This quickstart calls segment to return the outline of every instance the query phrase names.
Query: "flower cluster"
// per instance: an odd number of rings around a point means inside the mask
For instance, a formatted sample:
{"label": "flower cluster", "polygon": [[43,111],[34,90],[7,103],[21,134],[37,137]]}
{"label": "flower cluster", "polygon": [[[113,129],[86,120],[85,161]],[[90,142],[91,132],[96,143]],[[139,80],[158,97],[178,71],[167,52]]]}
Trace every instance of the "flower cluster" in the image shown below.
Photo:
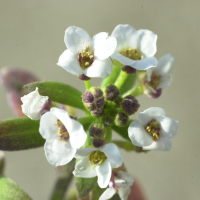
{"label": "flower cluster", "polygon": [[[64,39],[67,48],[60,57],[57,64],[66,70],[85,82],[86,90],[82,95],[70,94],[74,98],[70,105],[74,105],[82,97],[83,109],[87,116],[81,119],[72,116],[61,106],[54,103],[52,105],[51,100],[59,103],[63,103],[63,99],[59,102],[59,94],[56,98],[49,93],[44,96],[39,95],[40,88],[36,86],[36,90],[21,98],[23,103],[22,110],[28,117],[34,120],[40,119],[40,124],[39,131],[41,135],[46,141],[44,148],[46,157],[49,163],[55,166],[65,165],[70,162],[75,157],[77,160],[73,173],[75,177],[87,178],[98,177],[97,183],[100,188],[107,188],[98,199],[103,200],[110,199],[116,192],[122,200],[127,200],[133,183],[133,177],[127,173],[123,163],[123,159],[119,151],[117,146],[119,142],[112,141],[112,130],[114,130],[130,142],[136,147],[141,147],[141,151],[158,150],[166,151],[170,150],[172,145],[170,139],[176,135],[178,126],[178,122],[165,116],[165,112],[163,108],[152,107],[139,114],[139,120],[133,120],[128,117],[136,113],[140,105],[136,97],[140,94],[146,94],[151,97],[156,98],[161,95],[162,88],[169,86],[172,79],[171,72],[174,59],[171,54],[164,55],[158,62],[154,56],[157,50],[156,43],[157,39],[157,35],[151,31],[147,30],[135,30],[131,25],[117,25],[110,36],[105,32],[98,33],[92,39],[86,31],[78,27],[73,26],[66,29]],[[90,87],[90,79],[94,77],[99,77],[104,79],[101,87]],[[136,79],[138,79],[138,83],[135,87],[133,86]],[[120,147],[126,149],[123,142]]]}

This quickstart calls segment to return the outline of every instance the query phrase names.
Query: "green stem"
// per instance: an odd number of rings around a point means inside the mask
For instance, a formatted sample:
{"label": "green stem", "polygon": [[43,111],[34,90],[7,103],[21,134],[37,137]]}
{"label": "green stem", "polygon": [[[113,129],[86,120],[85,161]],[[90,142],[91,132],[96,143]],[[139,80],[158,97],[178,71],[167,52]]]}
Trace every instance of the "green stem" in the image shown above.
{"label": "green stem", "polygon": [[3,151],[0,151],[0,175],[3,175],[5,164],[5,156]]}
{"label": "green stem", "polygon": [[89,89],[91,87],[90,84],[90,80],[86,81],[84,81],[86,89]]}
{"label": "green stem", "polygon": [[105,140],[108,142],[106,143],[110,143],[112,138],[112,130],[109,126],[107,129],[106,127],[106,131]]}
{"label": "green stem", "polygon": [[136,97],[144,93],[144,91],[143,87],[141,83],[138,84],[130,90],[125,93],[124,95],[123,93],[123,97],[127,96],[128,95],[134,95],[132,96]]}
{"label": "green stem", "polygon": [[118,88],[120,91],[120,89],[123,85],[128,76],[129,75],[125,72],[121,70],[121,71],[116,81],[115,80],[115,84]]}

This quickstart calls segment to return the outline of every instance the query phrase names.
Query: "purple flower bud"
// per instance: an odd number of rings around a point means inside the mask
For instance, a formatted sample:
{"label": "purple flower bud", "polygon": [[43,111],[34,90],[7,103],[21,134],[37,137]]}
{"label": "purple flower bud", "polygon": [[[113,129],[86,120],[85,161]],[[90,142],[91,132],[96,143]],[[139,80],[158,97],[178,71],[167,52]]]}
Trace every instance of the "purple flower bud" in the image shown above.
{"label": "purple flower bud", "polygon": [[125,126],[127,123],[129,119],[128,115],[127,114],[123,112],[120,112],[116,115],[115,120],[115,125],[121,127]]}
{"label": "purple flower bud", "polygon": [[99,117],[103,115],[104,114],[104,110],[105,109],[101,108],[93,111],[91,111],[91,115],[95,117]]}
{"label": "purple flower bud", "polygon": [[135,97],[131,95],[127,95],[129,96],[124,97],[123,102],[121,104],[123,111],[129,115],[131,115],[135,113],[138,109],[140,105]]}
{"label": "purple flower bud", "polygon": [[114,105],[118,107],[120,106],[123,100],[124,99],[120,96],[118,96],[114,101]]}
{"label": "purple flower bud", "polygon": [[104,91],[106,99],[112,101],[113,101],[117,98],[120,93],[119,89],[118,89],[115,85],[112,84],[108,85],[105,89],[105,93]]}
{"label": "purple flower bud", "polygon": [[89,128],[89,133],[92,138],[101,138],[103,136],[104,132],[104,125],[100,123],[93,123]]}
{"label": "purple flower bud", "polygon": [[97,139],[93,139],[93,146],[97,148],[104,146],[107,142],[105,141],[107,140]]}
{"label": "purple flower bud", "polygon": [[82,74],[78,76],[79,79],[85,81],[92,79],[84,74]]}
{"label": "purple flower bud", "polygon": [[103,120],[104,124],[108,127],[112,126],[113,122],[113,119],[109,116],[105,117]]}
{"label": "purple flower bud", "polygon": [[131,66],[126,65],[122,67],[122,71],[126,72],[128,74],[135,74],[136,73],[136,69],[131,67]]}

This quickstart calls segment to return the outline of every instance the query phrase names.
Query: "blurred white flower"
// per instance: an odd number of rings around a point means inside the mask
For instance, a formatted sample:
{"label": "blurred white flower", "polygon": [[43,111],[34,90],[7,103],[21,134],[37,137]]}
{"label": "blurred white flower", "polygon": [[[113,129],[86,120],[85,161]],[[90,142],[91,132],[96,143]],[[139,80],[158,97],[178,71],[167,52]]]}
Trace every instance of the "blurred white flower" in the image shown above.
{"label": "blurred white flower", "polygon": [[105,200],[109,199],[113,197],[115,193],[118,193],[121,199],[122,200],[127,200],[128,197],[131,191],[131,189],[130,187],[132,186],[133,182],[134,181],[132,176],[126,172],[122,171],[117,172],[113,173],[113,177],[115,177],[109,182],[109,186],[100,197],[99,200]]}
{"label": "blurred white flower", "polygon": [[117,39],[117,47],[111,58],[118,61],[123,65],[125,66],[129,66],[138,70],[145,70],[151,67],[155,67],[157,64],[157,60],[154,56],[157,50],[156,46],[157,36],[157,35],[152,32],[148,30],[140,30],[136,31],[132,26],[128,25],[117,25],[111,35]]}
{"label": "blurred white flower", "polygon": [[86,31],[80,28],[75,26],[70,26],[72,27],[67,28],[65,32],[64,41],[66,45],[67,49],[61,55],[57,64],[69,72],[80,77],[84,75],[87,77],[98,77],[105,78],[112,73],[112,63],[110,57],[113,53],[116,47],[117,43],[116,39],[112,36],[108,36],[108,33],[104,32],[99,33],[92,38],[89,35]]}
{"label": "blurred white flower", "polygon": [[131,123],[128,129],[128,133],[131,140],[134,145],[139,146],[143,148],[143,150],[157,150],[168,151],[170,150],[172,145],[170,139],[174,137],[177,133],[179,122],[167,117],[165,117],[165,110],[161,108],[156,107],[152,107],[139,114],[139,120],[136,120]]}
{"label": "blurred white flower", "polygon": [[23,95],[25,96],[21,97],[21,101],[24,103],[20,106],[22,107],[22,112],[27,116],[33,120],[37,120],[40,119],[42,114],[44,114],[44,112],[49,111],[51,107],[51,101],[48,96],[41,96],[38,91],[38,89],[36,86],[36,90],[32,92],[31,92],[27,95]]}
{"label": "blurred white flower", "polygon": [[74,119],[70,118],[70,117],[66,111],[61,109],[55,108],[51,108],[50,112],[45,113],[41,118],[39,131],[43,138],[47,140],[44,146],[45,154],[47,159],[49,163],[55,166],[57,166],[64,165],[68,163],[73,159],[77,149],[78,149],[83,146],[86,140],[87,136],[87,135],[84,130],[82,124],[81,124],[77,121]]}
{"label": "blurred white flower", "polygon": [[91,178],[97,176],[98,176],[98,183],[99,187],[104,188],[108,186],[111,177],[112,169],[113,168],[117,168],[121,166],[123,161],[123,160],[116,145],[109,143],[102,147],[98,148],[85,148],[77,150],[77,152],[75,156],[77,159],[82,159],[76,164],[74,172],[73,173],[76,177]]}
{"label": "blurred white flower", "polygon": [[157,97],[160,96],[162,88],[168,87],[171,84],[172,80],[172,76],[171,71],[172,73],[172,67],[174,62],[174,58],[172,54],[166,54],[158,60],[158,63],[156,67],[147,69],[147,75],[144,80],[143,83],[143,84],[145,88],[145,93],[153,97]]}

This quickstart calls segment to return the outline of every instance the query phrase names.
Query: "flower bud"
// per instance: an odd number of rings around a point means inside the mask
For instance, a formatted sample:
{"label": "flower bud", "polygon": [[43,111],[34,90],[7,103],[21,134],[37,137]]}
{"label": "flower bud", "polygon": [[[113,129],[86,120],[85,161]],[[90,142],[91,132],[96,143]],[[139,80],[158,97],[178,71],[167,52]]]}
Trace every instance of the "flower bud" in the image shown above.
{"label": "flower bud", "polygon": [[93,87],[91,88],[85,92],[82,96],[82,101],[84,104],[84,105],[88,111],[94,111],[98,109],[103,107],[104,105],[104,100],[103,93],[101,89],[96,87]]}
{"label": "flower bud", "polygon": [[105,92],[105,96],[107,100],[113,101],[117,98],[120,93],[119,89],[115,86],[115,85],[112,84],[108,85],[105,89],[104,94]]}
{"label": "flower bud", "polygon": [[128,115],[127,114],[123,112],[120,112],[116,115],[115,120],[115,125],[121,127],[125,126],[127,123],[129,119]]}
{"label": "flower bud", "polygon": [[91,115],[95,117],[99,117],[103,115],[104,114],[104,110],[105,109],[101,108],[93,111],[91,111]]}
{"label": "flower bud", "polygon": [[135,113],[138,109],[140,105],[135,97],[131,95],[127,95],[129,96],[124,97],[123,102],[121,104],[123,111],[129,115],[131,115]]}
{"label": "flower bud", "polygon": [[104,125],[101,123],[93,123],[89,128],[89,133],[92,138],[101,138],[103,136],[104,132]]}
{"label": "flower bud", "polygon": [[105,141],[107,140],[97,139],[93,139],[93,146],[97,148],[104,146],[107,142]]}
{"label": "flower bud", "polygon": [[112,126],[113,122],[113,119],[109,116],[105,117],[103,120],[104,124],[108,127]]}
{"label": "flower bud", "polygon": [[132,75],[130,74],[135,74],[136,73],[136,69],[131,67],[131,66],[126,65],[122,67],[122,71],[127,72],[125,73]]}
{"label": "flower bud", "polygon": [[84,74],[82,74],[78,76],[79,79],[85,81],[92,79]]}
{"label": "flower bud", "polygon": [[114,101],[114,105],[118,107],[119,107],[122,102],[123,102],[123,98],[120,96],[118,96]]}
{"label": "flower bud", "polygon": [[51,101],[49,97],[47,96],[41,96],[38,91],[38,88],[36,88],[36,90],[30,93],[29,94],[22,97],[21,100],[23,103],[21,107],[24,114],[33,120],[37,120],[41,118],[41,115],[45,113],[45,112],[50,110],[51,106]]}

